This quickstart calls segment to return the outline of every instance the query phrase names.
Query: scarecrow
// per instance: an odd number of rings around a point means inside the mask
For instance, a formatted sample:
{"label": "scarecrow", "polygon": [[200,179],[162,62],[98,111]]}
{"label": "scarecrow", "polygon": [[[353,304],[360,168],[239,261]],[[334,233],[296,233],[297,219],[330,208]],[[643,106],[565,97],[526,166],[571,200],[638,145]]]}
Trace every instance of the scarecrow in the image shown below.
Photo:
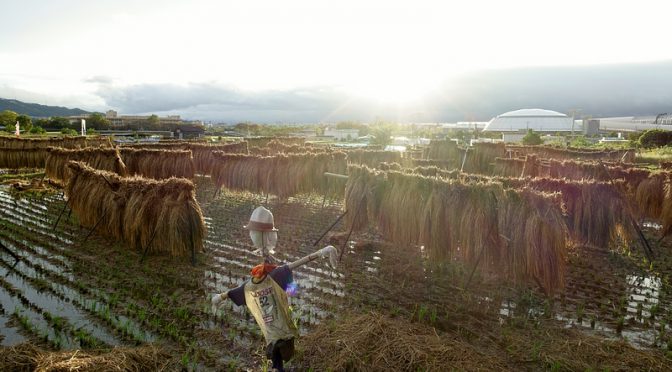
{"label": "scarecrow", "polygon": [[293,281],[292,274],[293,269],[321,257],[329,257],[332,267],[336,267],[337,259],[337,250],[332,246],[328,246],[317,251],[294,262],[280,266],[276,265],[277,260],[272,256],[277,242],[277,230],[274,225],[273,214],[267,209],[260,206],[253,211],[248,224],[244,228],[248,230],[254,246],[264,258],[264,262],[252,268],[251,273],[251,278],[238,287],[214,296],[211,301],[214,312],[225,299],[229,298],[238,306],[246,305],[258,324],[266,341],[266,355],[272,362],[273,371],[284,371],[282,363],[290,360],[294,352],[294,341],[298,334],[298,330],[291,318],[286,291],[289,285]]}

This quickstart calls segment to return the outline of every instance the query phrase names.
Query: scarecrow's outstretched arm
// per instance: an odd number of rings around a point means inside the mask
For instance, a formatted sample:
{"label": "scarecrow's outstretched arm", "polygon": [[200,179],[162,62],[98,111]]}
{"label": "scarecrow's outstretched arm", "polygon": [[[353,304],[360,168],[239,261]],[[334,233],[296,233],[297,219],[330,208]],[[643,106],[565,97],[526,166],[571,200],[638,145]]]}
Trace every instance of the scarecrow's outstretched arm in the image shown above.
{"label": "scarecrow's outstretched arm", "polygon": [[[329,257],[330,265],[334,268],[336,268],[338,261],[338,253],[336,248],[330,245],[319,250],[300,259],[288,264],[290,270],[320,258]],[[211,300],[211,303],[213,307],[213,311],[226,299],[230,297],[228,295],[229,291],[214,295]]]}

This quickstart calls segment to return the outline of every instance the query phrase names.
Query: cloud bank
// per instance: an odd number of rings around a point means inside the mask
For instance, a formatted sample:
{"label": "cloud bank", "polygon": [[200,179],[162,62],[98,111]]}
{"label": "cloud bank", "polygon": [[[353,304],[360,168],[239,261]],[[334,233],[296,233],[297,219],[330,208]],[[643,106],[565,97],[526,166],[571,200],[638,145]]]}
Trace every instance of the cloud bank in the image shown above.
{"label": "cloud bank", "polygon": [[[95,76],[85,80],[94,90],[88,94],[103,104],[89,105],[79,101],[68,105],[91,110],[115,109],[123,114],[177,114],[186,118],[229,123],[248,121],[267,123],[310,123],[349,120],[365,121],[384,120],[404,122],[438,122],[472,120],[485,121],[503,112],[523,108],[544,108],[567,113],[579,109],[581,114],[596,117],[646,115],[672,111],[672,61],[653,63],[560,67],[542,67],[484,71],[461,76],[444,82],[440,87],[414,102],[399,104],[381,102],[374,97],[365,98],[352,96],[334,86],[315,86],[284,90],[244,91],[229,85],[213,82],[182,84],[159,84],[149,83],[121,86],[106,76]],[[30,92],[0,84],[0,97],[11,98],[19,92],[22,100],[31,99]],[[33,102],[44,103],[44,94],[33,94]]]}

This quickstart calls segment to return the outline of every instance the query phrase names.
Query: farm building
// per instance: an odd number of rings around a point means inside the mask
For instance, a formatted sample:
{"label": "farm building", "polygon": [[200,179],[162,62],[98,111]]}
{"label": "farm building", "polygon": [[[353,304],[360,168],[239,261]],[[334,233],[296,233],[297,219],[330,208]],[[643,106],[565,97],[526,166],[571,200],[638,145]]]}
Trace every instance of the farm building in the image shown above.
{"label": "farm building", "polygon": [[483,131],[488,132],[502,132],[504,141],[509,142],[520,141],[525,134],[530,129],[542,133],[571,132],[575,130],[579,130],[582,128],[574,128],[573,118],[556,111],[541,109],[522,109],[504,113],[499,115],[488,122]]}

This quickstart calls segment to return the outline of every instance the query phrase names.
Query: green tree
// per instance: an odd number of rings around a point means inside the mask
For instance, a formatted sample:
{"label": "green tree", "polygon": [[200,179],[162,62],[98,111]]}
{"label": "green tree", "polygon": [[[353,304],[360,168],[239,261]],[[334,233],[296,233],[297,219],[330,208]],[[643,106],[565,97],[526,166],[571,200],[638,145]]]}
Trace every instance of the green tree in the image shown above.
{"label": "green tree", "polygon": [[259,135],[262,129],[260,125],[258,124],[253,123],[249,122],[242,122],[244,123],[239,123],[234,126],[235,130],[239,132],[244,135]]}
{"label": "green tree", "polygon": [[43,128],[48,127],[49,127],[49,119],[43,118],[39,118],[34,121],[33,126],[38,126]]}
{"label": "green tree", "polygon": [[648,148],[661,147],[666,146],[672,144],[672,131],[668,131],[659,129],[651,129],[643,132],[639,139],[639,143],[641,147]]}
{"label": "green tree", "polygon": [[29,132],[32,127],[32,120],[29,116],[21,114],[17,116],[16,120],[19,122],[20,128],[22,130]]}
{"label": "green tree", "polygon": [[354,129],[358,130],[358,135],[361,136],[365,136],[369,134],[369,128],[368,126],[358,122],[352,121],[342,121],[344,122],[339,122],[335,125],[336,129]]}
{"label": "green tree", "polygon": [[385,146],[389,145],[392,141],[392,134],[393,128],[389,126],[378,126],[372,130],[372,136],[375,137],[371,140],[371,144]]}
{"label": "green tree", "polygon": [[68,128],[70,128],[70,124],[69,120],[63,117],[51,117],[49,121],[49,127],[57,129]]}
{"label": "green tree", "polygon": [[18,114],[15,112],[9,110],[5,110],[1,112],[0,113],[0,127],[4,127],[6,131],[14,133],[15,129],[15,125],[17,120]]}
{"label": "green tree", "polygon": [[30,128],[30,133],[33,134],[41,134],[39,135],[46,133],[45,129],[40,126],[36,125],[33,125],[31,129]]}
{"label": "green tree", "polygon": [[525,145],[539,145],[543,143],[543,142],[540,135],[532,130],[533,129],[528,129],[528,130],[527,134],[523,137],[522,142]]}
{"label": "green tree", "polygon": [[578,136],[571,141],[570,146],[575,147],[590,147],[594,144],[588,140],[585,136]]}
{"label": "green tree", "polygon": [[151,114],[146,120],[146,124],[148,129],[155,130],[160,129],[160,120],[158,116],[154,114]]}
{"label": "green tree", "polygon": [[62,134],[72,136],[77,136],[78,134],[78,132],[73,129],[67,128],[62,128],[61,131]]}
{"label": "green tree", "polygon": [[110,123],[108,119],[101,113],[92,113],[87,120],[87,128],[90,128],[98,130],[104,130],[110,128]]}

